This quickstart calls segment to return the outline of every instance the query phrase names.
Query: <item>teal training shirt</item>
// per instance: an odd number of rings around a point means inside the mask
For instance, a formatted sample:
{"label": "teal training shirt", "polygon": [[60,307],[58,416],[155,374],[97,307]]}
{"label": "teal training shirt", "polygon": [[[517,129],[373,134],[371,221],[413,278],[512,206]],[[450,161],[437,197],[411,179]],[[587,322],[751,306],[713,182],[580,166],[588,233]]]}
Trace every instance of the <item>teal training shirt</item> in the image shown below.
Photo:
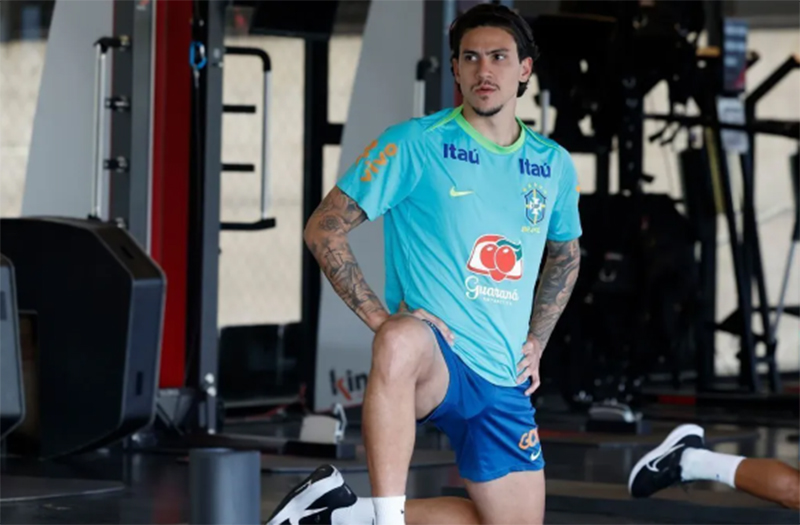
{"label": "teal training shirt", "polygon": [[477,373],[496,386],[516,386],[517,366],[528,331],[535,287],[546,241],[569,241],[581,236],[578,180],[570,154],[561,146],[529,130],[520,120],[522,131],[514,144],[503,148],[485,138],[465,120],[459,107],[390,126],[362,152],[336,185],[362,208],[370,221],[384,215],[386,280],[385,297],[389,311],[394,313],[403,299],[410,309],[421,308],[443,320],[455,335],[454,352]]}

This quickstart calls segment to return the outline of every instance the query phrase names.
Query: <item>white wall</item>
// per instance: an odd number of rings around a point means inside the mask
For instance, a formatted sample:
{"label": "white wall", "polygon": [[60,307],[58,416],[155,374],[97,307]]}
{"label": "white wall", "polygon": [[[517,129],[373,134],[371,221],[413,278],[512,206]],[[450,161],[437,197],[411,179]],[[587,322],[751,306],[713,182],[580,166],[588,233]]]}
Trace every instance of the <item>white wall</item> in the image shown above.
{"label": "white wall", "polygon": [[94,104],[95,54],[93,44],[98,38],[112,34],[113,2],[100,2],[88,0],[56,2],[46,50],[44,70],[41,79],[28,161],[21,215],[51,215],[86,217],[91,211]]}

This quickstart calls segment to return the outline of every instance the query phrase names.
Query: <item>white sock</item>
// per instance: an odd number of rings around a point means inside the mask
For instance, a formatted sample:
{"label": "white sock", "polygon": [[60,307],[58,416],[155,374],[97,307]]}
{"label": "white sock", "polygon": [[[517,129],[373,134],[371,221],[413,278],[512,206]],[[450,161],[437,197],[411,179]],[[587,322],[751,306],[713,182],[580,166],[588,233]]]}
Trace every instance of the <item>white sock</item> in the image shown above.
{"label": "white sock", "polygon": [[375,521],[375,508],[371,498],[358,498],[355,504],[351,506],[335,510],[332,514],[332,525],[373,525]]}
{"label": "white sock", "polygon": [[377,497],[371,498],[374,506],[376,522],[375,525],[405,525],[405,520],[404,511],[406,496],[393,496],[391,497]]}
{"label": "white sock", "polygon": [[683,481],[700,480],[709,480],[721,482],[735,489],[735,474],[740,462],[745,458],[741,456],[737,456],[709,451],[704,449],[689,448],[683,452],[681,459],[682,477]]}

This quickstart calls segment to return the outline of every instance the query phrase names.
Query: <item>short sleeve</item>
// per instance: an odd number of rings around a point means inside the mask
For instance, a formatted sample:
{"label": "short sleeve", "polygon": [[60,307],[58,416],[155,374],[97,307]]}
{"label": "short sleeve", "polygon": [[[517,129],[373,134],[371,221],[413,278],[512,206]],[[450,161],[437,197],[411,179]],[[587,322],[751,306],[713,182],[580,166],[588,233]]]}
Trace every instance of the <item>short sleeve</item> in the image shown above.
{"label": "short sleeve", "polygon": [[376,219],[401,202],[414,190],[420,178],[422,170],[422,128],[416,121],[407,121],[386,129],[382,134],[365,147],[363,151],[337,183],[337,187],[355,201],[371,221]]}
{"label": "short sleeve", "polygon": [[582,232],[579,209],[580,190],[577,175],[572,158],[568,152],[562,149],[562,159],[557,198],[552,214],[547,235],[548,240],[559,242],[564,242],[575,239],[581,236]]}

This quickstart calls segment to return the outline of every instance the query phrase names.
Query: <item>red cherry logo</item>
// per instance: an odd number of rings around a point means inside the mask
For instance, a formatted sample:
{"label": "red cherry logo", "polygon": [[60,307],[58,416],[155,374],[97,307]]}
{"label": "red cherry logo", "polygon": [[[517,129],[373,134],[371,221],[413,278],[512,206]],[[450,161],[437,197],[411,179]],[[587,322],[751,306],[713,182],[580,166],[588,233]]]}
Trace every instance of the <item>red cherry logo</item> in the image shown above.
{"label": "red cherry logo", "polygon": [[485,268],[489,269],[493,269],[496,267],[495,262],[495,254],[498,249],[496,245],[492,244],[488,244],[482,248],[480,254],[480,258],[481,262]]}
{"label": "red cherry logo", "polygon": [[502,281],[506,276],[506,274],[499,271],[495,269],[491,269],[489,273],[492,279],[498,282]]}
{"label": "red cherry logo", "polygon": [[502,273],[507,274],[512,271],[516,263],[516,256],[513,250],[508,246],[504,246],[498,250],[495,255],[496,268]]}

